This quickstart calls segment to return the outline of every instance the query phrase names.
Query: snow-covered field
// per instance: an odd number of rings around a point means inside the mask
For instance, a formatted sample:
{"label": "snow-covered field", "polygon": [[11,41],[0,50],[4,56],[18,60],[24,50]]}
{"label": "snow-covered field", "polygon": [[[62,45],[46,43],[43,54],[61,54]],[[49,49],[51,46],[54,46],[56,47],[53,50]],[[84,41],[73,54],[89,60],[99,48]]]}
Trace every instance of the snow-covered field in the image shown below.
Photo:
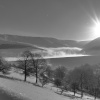
{"label": "snow-covered field", "polygon": [[[77,97],[75,97],[77,98],[73,97],[73,93],[71,92],[66,92],[62,93],[65,95],[60,95],[55,92],[57,92],[57,88],[55,87],[51,84],[46,85],[44,88],[37,86],[36,86],[32,84],[27,83],[22,81],[14,80],[12,80],[4,78],[0,78],[0,87],[2,87],[6,90],[11,92],[9,93],[15,92],[13,93],[18,94],[22,96],[30,99],[31,100],[81,100],[80,96],[80,94],[76,94]],[[22,80],[24,77],[20,75],[17,73],[12,73],[8,76],[12,77],[19,78]],[[84,95],[83,99],[82,100],[94,100],[94,98],[88,95]],[[35,82],[35,78],[28,78],[28,81],[33,82]]]}
{"label": "snow-covered field", "polygon": [[0,86],[5,88],[6,89],[15,93],[19,93],[19,94],[32,100],[70,100],[68,97],[68,99],[65,97],[59,95],[55,93],[48,89],[39,87],[38,86],[34,86],[34,85],[23,82],[17,81],[15,81],[7,79],[0,78]]}

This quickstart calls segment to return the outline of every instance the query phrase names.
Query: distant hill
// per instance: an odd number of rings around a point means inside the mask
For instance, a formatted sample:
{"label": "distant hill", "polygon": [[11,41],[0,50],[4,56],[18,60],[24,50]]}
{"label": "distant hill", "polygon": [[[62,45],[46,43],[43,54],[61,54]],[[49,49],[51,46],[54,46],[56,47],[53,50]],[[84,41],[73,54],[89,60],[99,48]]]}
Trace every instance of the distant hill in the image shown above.
{"label": "distant hill", "polygon": [[0,38],[3,39],[10,41],[13,41],[23,43],[31,44],[32,46],[32,44],[40,47],[48,47],[46,48],[55,47],[53,48],[62,47],[82,47],[88,43],[88,41],[82,41],[78,42],[73,40],[60,40],[55,38],[47,37],[34,37],[24,36],[12,35],[4,34],[0,34]]}
{"label": "distant hill", "polygon": [[87,54],[94,55],[100,55],[100,37],[98,38],[97,38],[86,44],[83,49]]}
{"label": "distant hill", "polygon": [[5,39],[0,39],[0,49],[12,49],[10,48],[14,49],[21,48],[25,48],[32,47],[30,45],[19,43],[13,41],[3,40]]}
{"label": "distant hill", "polygon": [[2,56],[6,56],[10,57],[8,56],[14,57],[12,56],[17,56],[22,52],[26,50],[30,50],[34,51],[34,49],[39,50],[45,50],[45,51],[43,55],[47,55],[46,56],[48,55],[52,57],[57,56],[65,56],[69,54],[78,54],[82,53],[83,55],[83,52],[80,52],[80,49],[84,47],[83,46],[87,44],[90,41],[82,41],[66,40],[62,40],[54,38],[48,37],[38,37],[24,36],[12,35],[4,34],[0,34],[0,53]]}
{"label": "distant hill", "polygon": [[25,43],[36,45],[42,47],[63,47],[66,46],[62,44],[58,39],[46,37],[36,37],[22,36],[13,35],[9,35],[5,34],[7,35],[0,34],[0,38],[5,39],[9,41],[9,40],[12,41],[20,42]]}
{"label": "distant hill", "polygon": [[41,50],[41,48],[36,47],[36,46],[23,43],[13,41],[7,40],[3,39],[5,38],[0,38],[0,56],[5,57],[16,57],[17,56],[22,52],[26,50],[35,50],[33,49],[38,50],[36,49]]}
{"label": "distant hill", "polygon": [[83,48],[83,46],[84,46],[91,41],[81,41],[69,40],[61,40],[61,42],[65,45],[69,45],[71,47],[78,47]]}

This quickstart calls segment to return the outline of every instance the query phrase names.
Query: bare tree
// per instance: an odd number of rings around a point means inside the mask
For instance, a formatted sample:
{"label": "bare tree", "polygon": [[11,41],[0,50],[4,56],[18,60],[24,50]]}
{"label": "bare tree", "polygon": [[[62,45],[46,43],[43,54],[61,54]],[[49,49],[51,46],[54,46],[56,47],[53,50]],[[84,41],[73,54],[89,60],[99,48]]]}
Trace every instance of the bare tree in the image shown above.
{"label": "bare tree", "polygon": [[44,67],[42,71],[41,70],[39,77],[40,75],[39,79],[42,84],[42,87],[46,84],[50,82],[52,82],[53,71],[50,66],[47,65],[47,67]]}
{"label": "bare tree", "polygon": [[95,99],[99,96],[100,92],[100,73],[95,73],[94,76],[93,81],[90,86],[90,94],[91,92],[94,96],[94,99],[97,100]]}
{"label": "bare tree", "polygon": [[25,51],[21,54],[21,58],[18,62],[18,68],[22,69],[24,76],[24,81],[26,81],[26,79],[29,74],[28,71],[29,73],[28,69],[29,71],[29,51]]}
{"label": "bare tree", "polygon": [[[71,73],[69,77],[70,77],[71,84],[75,87],[72,87],[72,90],[74,88],[75,90],[76,88],[75,89],[76,85],[77,83],[78,88],[81,92],[81,99],[83,97],[83,93],[90,85],[91,82],[92,84],[93,76],[93,71],[90,66],[91,65],[86,64],[82,66],[74,69]],[[74,89],[74,94],[75,92],[75,91]]]}
{"label": "bare tree", "polygon": [[46,71],[42,71],[40,74],[40,75],[39,79],[42,85],[42,87],[48,83],[49,83],[49,80],[45,72]]}
{"label": "bare tree", "polygon": [[56,68],[54,72],[54,84],[61,89],[61,95],[63,92],[67,87],[67,83],[65,77],[66,79],[67,69],[63,66],[59,66],[61,67]]}
{"label": "bare tree", "polygon": [[67,71],[67,69],[63,66],[59,66],[59,67],[55,69],[54,74],[55,79],[58,79],[63,80],[65,78]]}
{"label": "bare tree", "polygon": [[38,81],[38,79],[40,71],[44,70],[47,65],[46,60],[40,55],[42,54],[37,53],[33,53],[29,52],[30,60],[30,61],[32,65],[30,65],[34,67],[32,67],[33,69],[32,73],[35,74],[36,80],[36,84]]}
{"label": "bare tree", "polygon": [[78,88],[78,84],[75,82],[74,81],[71,85],[71,88],[74,93],[74,97],[75,96],[75,92],[76,93]]}

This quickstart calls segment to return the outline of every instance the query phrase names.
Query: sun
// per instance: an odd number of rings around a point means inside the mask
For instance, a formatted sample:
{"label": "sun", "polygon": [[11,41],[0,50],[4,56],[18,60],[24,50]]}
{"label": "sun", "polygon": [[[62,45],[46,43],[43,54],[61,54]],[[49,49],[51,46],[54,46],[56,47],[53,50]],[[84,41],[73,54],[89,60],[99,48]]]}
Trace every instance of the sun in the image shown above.
{"label": "sun", "polygon": [[96,37],[100,37],[100,21],[96,21],[98,22],[95,22],[95,24],[93,28],[93,32],[95,36],[96,34]]}
{"label": "sun", "polygon": [[100,22],[98,18],[96,16],[96,19],[93,19],[93,24],[92,31],[95,37],[100,37]]}

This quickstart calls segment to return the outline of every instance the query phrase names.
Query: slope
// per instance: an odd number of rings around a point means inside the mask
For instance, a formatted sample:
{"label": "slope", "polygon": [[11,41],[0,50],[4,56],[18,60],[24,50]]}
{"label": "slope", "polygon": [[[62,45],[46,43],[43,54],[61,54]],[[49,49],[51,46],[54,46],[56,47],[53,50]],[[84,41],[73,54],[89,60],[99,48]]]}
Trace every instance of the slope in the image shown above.
{"label": "slope", "polygon": [[4,34],[0,34],[0,38],[12,41],[22,42],[23,43],[27,43],[35,45],[42,47],[56,47],[54,48],[59,47],[82,47],[88,43],[90,41],[82,41],[68,40],[62,40],[54,38],[48,37],[33,37],[29,36],[31,37],[27,36],[23,36],[13,35]]}
{"label": "slope", "polygon": [[0,38],[0,56],[6,57],[6,56],[11,57],[15,56],[13,57],[17,56],[22,52],[26,50],[32,50],[30,49],[35,50],[40,50],[42,49],[38,47],[33,45],[22,43],[12,41],[8,40],[5,40]]}
{"label": "slope", "polygon": [[56,94],[57,93],[54,93],[51,91],[47,89],[42,88],[37,86],[35,86],[31,84],[25,83],[26,82],[15,81],[7,79],[0,78],[0,83],[1,81],[0,86],[1,87],[2,87],[6,89],[8,90],[6,91],[9,91],[19,94],[24,97],[28,98],[32,100],[72,100],[70,98],[64,97],[61,96]]}
{"label": "slope", "polygon": [[85,45],[83,50],[88,54],[93,55],[100,55],[100,37],[98,38],[97,38],[93,40],[87,44]]}
{"label": "slope", "polygon": [[54,38],[44,37],[36,37],[22,36],[13,35],[9,35],[5,34],[7,35],[0,34],[0,36],[3,40],[4,39],[12,41],[21,42],[33,44],[38,46],[45,47],[63,47],[66,45],[64,45],[58,40]]}
{"label": "slope", "polygon": [[0,39],[0,49],[12,49],[23,48],[32,47],[29,45],[15,42],[2,39]]}
{"label": "slope", "polygon": [[69,45],[71,47],[78,47],[83,48],[83,46],[84,46],[91,41],[81,41],[69,40],[61,40],[61,42],[65,45]]}

